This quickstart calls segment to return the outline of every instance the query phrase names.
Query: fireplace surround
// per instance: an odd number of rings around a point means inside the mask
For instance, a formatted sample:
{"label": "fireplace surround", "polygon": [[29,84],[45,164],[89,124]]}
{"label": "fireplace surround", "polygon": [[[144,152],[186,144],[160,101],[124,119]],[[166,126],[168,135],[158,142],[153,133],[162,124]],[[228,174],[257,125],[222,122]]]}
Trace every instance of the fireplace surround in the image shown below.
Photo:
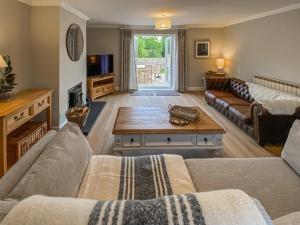
{"label": "fireplace surround", "polygon": [[68,102],[69,108],[77,106],[82,106],[83,104],[83,98],[82,83],[80,83],[76,85],[75,86],[68,90]]}

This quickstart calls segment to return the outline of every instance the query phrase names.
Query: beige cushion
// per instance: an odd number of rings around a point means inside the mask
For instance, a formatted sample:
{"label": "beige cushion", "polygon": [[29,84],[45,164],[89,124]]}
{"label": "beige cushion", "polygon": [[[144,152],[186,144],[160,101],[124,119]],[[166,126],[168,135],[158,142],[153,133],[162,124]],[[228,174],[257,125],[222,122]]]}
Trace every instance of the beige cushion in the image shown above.
{"label": "beige cushion", "polygon": [[291,129],[287,140],[282,153],[282,158],[286,160],[289,165],[300,175],[300,129],[300,120],[296,120],[293,125]]}
{"label": "beige cushion", "polygon": [[13,199],[20,200],[30,196],[38,194],[43,195],[57,197],[75,197],[76,195],[90,158],[91,154],[91,149],[86,139],[77,125],[69,122],[65,127],[60,130],[35,163],[25,175],[19,183],[9,195],[7,199]]}
{"label": "beige cushion", "polygon": [[197,192],[225,189],[241,189],[251,196],[259,199],[268,212],[272,219],[286,215],[295,211],[299,211],[300,207],[300,177],[280,158],[261,158],[249,159],[245,158],[243,159],[196,159],[186,160],[186,163]]}
{"label": "beige cushion", "polygon": [[57,132],[55,131],[50,131],[39,141],[13,166],[5,175],[0,181],[0,200],[4,200],[7,196],[13,189],[28,170],[40,155],[43,151],[49,142],[53,139]]}
{"label": "beige cushion", "polygon": [[6,216],[11,209],[16,206],[18,202],[16,201],[0,201],[0,224],[1,222]]}
{"label": "beige cushion", "polygon": [[300,210],[299,212],[295,212],[282,217],[278,218],[273,221],[274,225],[299,225],[300,223]]}

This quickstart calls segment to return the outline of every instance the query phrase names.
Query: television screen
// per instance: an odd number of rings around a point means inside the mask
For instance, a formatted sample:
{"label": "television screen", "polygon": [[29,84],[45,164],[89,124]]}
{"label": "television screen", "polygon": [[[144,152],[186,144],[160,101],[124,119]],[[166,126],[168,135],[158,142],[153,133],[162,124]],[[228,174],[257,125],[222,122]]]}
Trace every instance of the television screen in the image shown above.
{"label": "television screen", "polygon": [[113,73],[113,55],[88,55],[87,58],[87,76],[103,75],[111,73]]}

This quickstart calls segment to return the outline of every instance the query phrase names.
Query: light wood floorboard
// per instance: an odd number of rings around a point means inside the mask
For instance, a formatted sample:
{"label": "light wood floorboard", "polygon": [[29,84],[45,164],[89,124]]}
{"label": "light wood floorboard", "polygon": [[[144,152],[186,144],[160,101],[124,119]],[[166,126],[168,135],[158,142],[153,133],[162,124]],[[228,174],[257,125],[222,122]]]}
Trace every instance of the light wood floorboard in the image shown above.
{"label": "light wood floorboard", "polygon": [[[177,104],[185,106],[198,106],[209,115],[227,131],[224,137],[224,150],[221,154],[222,157],[229,157],[238,158],[243,157],[247,158],[254,157],[268,157],[273,156],[270,152],[261,147],[250,137],[220,113],[206,103],[202,92],[191,92],[189,93],[181,94],[181,96],[164,97],[158,96],[132,96],[129,94],[125,94],[117,93],[113,95],[108,95],[98,100],[101,101],[107,101],[106,105],[93,128],[88,138],[89,142],[94,150],[94,154],[105,155],[109,155],[113,154],[112,148],[113,148],[113,137],[112,132],[117,112],[119,107],[166,107],[170,104]],[[272,152],[278,152],[278,147],[271,146]]]}

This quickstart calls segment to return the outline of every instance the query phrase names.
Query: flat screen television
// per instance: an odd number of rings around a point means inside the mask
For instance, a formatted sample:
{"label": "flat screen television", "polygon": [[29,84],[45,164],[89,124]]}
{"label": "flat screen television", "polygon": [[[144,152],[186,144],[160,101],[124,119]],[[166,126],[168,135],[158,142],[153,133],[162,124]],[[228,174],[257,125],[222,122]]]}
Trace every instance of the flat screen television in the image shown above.
{"label": "flat screen television", "polygon": [[87,58],[87,76],[103,75],[111,73],[113,73],[113,55],[88,55]]}

